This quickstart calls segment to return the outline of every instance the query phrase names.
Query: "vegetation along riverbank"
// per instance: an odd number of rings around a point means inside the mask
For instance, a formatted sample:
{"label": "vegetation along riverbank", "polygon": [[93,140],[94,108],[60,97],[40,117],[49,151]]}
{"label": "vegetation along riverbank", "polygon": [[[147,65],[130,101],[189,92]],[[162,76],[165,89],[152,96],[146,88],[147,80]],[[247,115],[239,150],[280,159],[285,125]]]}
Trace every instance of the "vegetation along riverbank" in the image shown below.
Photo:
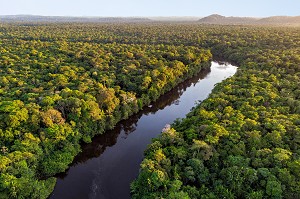
{"label": "vegetation along riverbank", "polygon": [[117,122],[128,117],[153,101],[179,83],[208,67],[213,55],[238,64],[239,68],[235,76],[217,84],[211,95],[188,114],[186,118],[173,123],[170,129],[165,129],[159,138],[155,139],[145,152],[139,176],[131,185],[132,198],[300,198],[300,88],[300,29],[295,27],[245,26],[200,25],[196,23],[146,23],[56,23],[0,23],[0,148],[0,198],[47,198],[52,191],[55,184],[54,175],[67,169],[74,157],[80,150],[80,141],[90,142],[92,137],[114,127]]}

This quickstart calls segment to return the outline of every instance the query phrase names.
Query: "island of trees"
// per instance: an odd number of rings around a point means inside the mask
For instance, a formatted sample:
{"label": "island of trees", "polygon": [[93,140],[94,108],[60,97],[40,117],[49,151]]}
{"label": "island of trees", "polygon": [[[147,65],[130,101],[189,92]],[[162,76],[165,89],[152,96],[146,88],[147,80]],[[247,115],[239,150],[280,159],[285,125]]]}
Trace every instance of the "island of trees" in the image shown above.
{"label": "island of trees", "polygon": [[54,175],[67,169],[75,155],[80,152],[80,142],[90,142],[92,137],[114,127],[117,122],[135,113],[181,82],[209,66],[212,55],[239,64],[239,70],[235,76],[217,85],[209,98],[192,110],[185,119],[179,120],[163,131],[160,137],[155,139],[145,152],[145,158],[141,165],[141,173],[131,185],[132,198],[300,198],[300,88],[300,41],[299,28],[288,27],[284,28],[263,26],[236,26],[204,25],[184,23],[131,23],[89,24],[73,23],[2,23],[0,27],[0,162],[0,198],[47,198],[52,191],[55,184]]}

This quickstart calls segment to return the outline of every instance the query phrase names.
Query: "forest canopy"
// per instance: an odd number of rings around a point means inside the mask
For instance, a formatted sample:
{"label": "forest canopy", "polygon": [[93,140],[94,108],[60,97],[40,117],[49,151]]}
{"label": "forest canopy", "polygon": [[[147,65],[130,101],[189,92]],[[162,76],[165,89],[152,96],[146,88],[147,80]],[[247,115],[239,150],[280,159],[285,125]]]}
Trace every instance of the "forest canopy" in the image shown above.
{"label": "forest canopy", "polygon": [[155,139],[145,152],[145,158],[141,165],[141,172],[137,179],[131,186],[132,198],[300,198],[300,161],[299,157],[300,129],[300,92],[299,88],[300,68],[300,43],[299,28],[257,26],[223,26],[215,25],[147,23],[123,24],[38,23],[34,24],[18,24],[0,24],[0,127],[0,198],[47,198],[54,188],[55,182],[54,174],[65,171],[79,152],[81,142],[90,142],[92,137],[114,127],[117,122],[135,113],[184,80],[198,73],[201,69],[209,67],[213,56],[239,64],[239,70],[235,76],[217,85],[208,99],[192,110],[185,119],[175,121],[171,128],[163,132],[160,137]]}
{"label": "forest canopy", "polygon": [[55,184],[54,175],[65,171],[74,158],[80,151],[80,142],[90,142],[92,137],[114,127],[117,122],[135,113],[181,82],[197,74],[201,69],[209,67],[212,56],[211,52],[198,47],[190,47],[182,45],[148,44],[130,44],[110,42],[88,42],[83,40],[82,36],[88,40],[95,33],[108,32],[105,27],[96,26],[97,31],[93,31],[95,27],[75,24],[71,25],[33,25],[15,24],[1,26],[0,33],[1,40],[0,45],[0,134],[0,198],[47,198],[53,189]]}

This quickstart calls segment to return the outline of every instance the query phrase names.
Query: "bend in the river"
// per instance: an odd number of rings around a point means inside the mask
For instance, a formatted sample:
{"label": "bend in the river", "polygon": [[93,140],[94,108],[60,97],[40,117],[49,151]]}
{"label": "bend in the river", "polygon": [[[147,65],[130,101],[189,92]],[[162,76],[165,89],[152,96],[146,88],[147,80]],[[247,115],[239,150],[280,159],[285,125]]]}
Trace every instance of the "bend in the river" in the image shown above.
{"label": "bend in the river", "polygon": [[211,91],[214,87],[214,85],[235,74],[237,67],[231,65],[226,63],[216,62],[212,62],[211,68],[204,70],[192,78],[180,84],[164,95],[159,98],[156,102],[145,108],[137,114],[132,116],[127,120],[121,122],[112,130],[94,138],[92,143],[82,146],[83,150],[75,159],[69,170],[58,176],[58,180],[55,189],[50,198],[53,199],[82,199],[86,198],[97,199],[125,199],[130,198],[130,182],[134,180],[137,176],[139,171],[139,166],[143,158],[143,152],[152,139],[158,136],[165,125],[171,123],[177,118],[183,118],[197,102],[206,99]]}

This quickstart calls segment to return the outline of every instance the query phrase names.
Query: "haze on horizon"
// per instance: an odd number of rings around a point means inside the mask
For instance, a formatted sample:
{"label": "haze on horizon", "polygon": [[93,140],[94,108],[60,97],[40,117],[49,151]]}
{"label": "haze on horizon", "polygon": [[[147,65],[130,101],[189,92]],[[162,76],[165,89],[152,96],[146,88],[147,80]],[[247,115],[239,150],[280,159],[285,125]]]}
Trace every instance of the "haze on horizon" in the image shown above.
{"label": "haze on horizon", "polygon": [[296,16],[300,15],[299,11],[300,5],[300,1],[290,0],[254,0],[250,1],[240,0],[213,0],[209,1],[199,0],[162,0],[130,0],[126,1],[118,0],[62,0],[25,0],[9,0],[11,1],[1,0],[0,15],[17,15],[24,14],[50,16],[101,16],[105,17],[112,16],[120,16],[124,17],[137,16],[143,16],[147,17],[156,16],[206,16],[212,14],[218,14],[226,16],[247,16],[252,17],[283,16]]}

